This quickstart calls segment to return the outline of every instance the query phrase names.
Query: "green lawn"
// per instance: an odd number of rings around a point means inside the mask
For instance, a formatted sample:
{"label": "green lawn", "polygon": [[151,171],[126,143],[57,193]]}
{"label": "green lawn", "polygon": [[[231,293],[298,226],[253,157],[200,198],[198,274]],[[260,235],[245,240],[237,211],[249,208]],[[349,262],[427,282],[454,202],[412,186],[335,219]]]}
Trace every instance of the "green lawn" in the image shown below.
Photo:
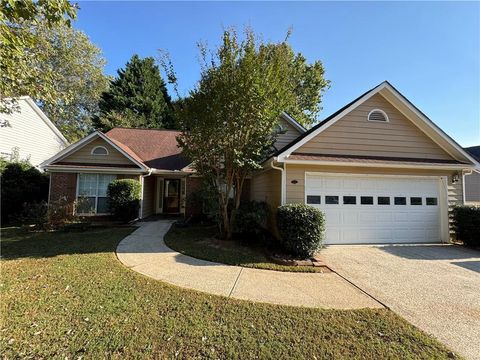
{"label": "green lawn", "polygon": [[74,233],[22,233],[13,229],[3,232],[2,236],[0,348],[4,359],[23,358],[178,358],[189,359],[193,358],[250,359],[254,358],[335,359],[385,359],[448,358],[448,350],[440,344],[388,310],[370,310],[344,311],[311,309],[257,304],[189,291],[149,279],[123,266],[116,258],[114,251],[118,241],[131,232],[129,228],[110,228]]}
{"label": "green lawn", "polygon": [[265,249],[260,246],[255,247],[249,246],[244,246],[235,241],[225,241],[214,238],[218,231],[215,226],[206,227],[206,226],[191,225],[190,227],[181,228],[173,226],[165,237],[165,243],[171,248],[183,254],[205,260],[227,264],[255,268],[280,271],[301,272],[323,272],[321,268],[310,266],[289,266],[277,264],[271,261],[266,255]]}

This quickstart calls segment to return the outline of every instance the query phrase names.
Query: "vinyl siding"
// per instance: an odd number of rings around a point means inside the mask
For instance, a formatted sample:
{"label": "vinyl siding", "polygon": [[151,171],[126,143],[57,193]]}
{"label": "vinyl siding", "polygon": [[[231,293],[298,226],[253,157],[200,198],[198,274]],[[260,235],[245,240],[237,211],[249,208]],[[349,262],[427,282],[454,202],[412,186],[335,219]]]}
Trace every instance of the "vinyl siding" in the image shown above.
{"label": "vinyl siding", "polygon": [[9,160],[13,152],[13,148],[18,148],[20,159],[28,159],[32,165],[37,166],[57,153],[65,147],[65,143],[42,119],[34,109],[30,106],[26,100],[18,100],[19,111],[11,114],[1,114],[1,119],[8,121],[9,125],[0,129],[0,156]]}
{"label": "vinyl siding", "polygon": [[278,151],[279,150],[297,138],[300,134],[300,132],[286,120],[282,118],[280,118],[279,123],[286,132],[278,135],[275,143],[275,147]]}
{"label": "vinyl siding", "polygon": [[[125,156],[104,140],[100,138],[96,138],[96,139],[90,142],[66,157],[61,159],[55,162],[67,162],[89,164],[103,164],[126,165],[130,165],[135,164]],[[101,146],[105,147],[108,151],[108,155],[92,155],[90,151],[97,146]]]}
{"label": "vinyl siding", "polygon": [[252,200],[260,201],[264,201],[270,206],[272,210],[277,208],[281,202],[281,173],[277,170],[271,169],[266,171],[260,172],[254,175],[251,180],[251,185],[250,192]]}
{"label": "vinyl siding", "polygon": [[144,218],[154,214],[155,212],[156,177],[152,176],[144,177],[143,193],[143,197],[142,216]]}
{"label": "vinyl siding", "polygon": [[[376,94],[324,131],[295,151],[300,153],[333,154],[414,158],[446,159],[453,159],[443,150],[384,98],[380,94]],[[379,122],[367,121],[368,113],[375,108],[383,110],[388,116],[389,122]]]}
{"label": "vinyl siding", "polygon": [[471,203],[480,203],[480,173],[474,172],[470,175],[465,175],[464,179],[465,183],[465,201]]}
{"label": "vinyl siding", "polygon": [[281,174],[279,170],[270,169],[270,170],[263,171],[256,174],[252,177],[250,184],[250,192],[251,200],[260,201],[264,201],[269,205],[270,211],[270,215],[267,222],[267,227],[274,235],[278,237],[278,230],[276,226],[276,208],[281,205]]}

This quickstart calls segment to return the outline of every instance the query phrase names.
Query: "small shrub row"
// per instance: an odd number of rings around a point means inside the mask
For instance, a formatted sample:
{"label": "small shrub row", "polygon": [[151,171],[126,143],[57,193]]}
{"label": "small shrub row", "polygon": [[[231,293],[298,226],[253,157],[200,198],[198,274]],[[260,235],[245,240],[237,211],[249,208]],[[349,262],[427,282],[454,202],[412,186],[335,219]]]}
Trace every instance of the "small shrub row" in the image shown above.
{"label": "small shrub row", "polygon": [[453,225],[457,240],[461,240],[467,245],[476,247],[480,246],[480,207],[470,206],[458,206],[453,208]]}

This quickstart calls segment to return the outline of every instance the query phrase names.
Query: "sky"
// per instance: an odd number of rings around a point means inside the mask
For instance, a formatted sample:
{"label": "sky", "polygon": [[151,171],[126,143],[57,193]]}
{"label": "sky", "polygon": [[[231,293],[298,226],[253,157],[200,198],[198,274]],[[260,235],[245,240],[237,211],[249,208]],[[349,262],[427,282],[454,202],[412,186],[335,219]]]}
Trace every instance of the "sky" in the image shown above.
{"label": "sky", "polygon": [[296,52],[300,52],[311,62],[321,59],[326,71],[325,76],[332,84],[323,97],[320,121],[367,90],[386,80],[390,82],[431,119],[462,146],[480,145],[480,2],[214,2],[159,2],[79,1],[80,8],[75,27],[85,32],[102,51],[107,61],[106,74],[115,75],[118,68],[122,68],[133,54],[157,57],[159,48],[169,52],[179,79],[181,95],[186,95],[199,79],[198,41],[206,42],[212,49],[218,45],[224,28],[234,26],[240,30],[249,25],[267,41],[282,41],[289,28],[293,30],[289,42]]}

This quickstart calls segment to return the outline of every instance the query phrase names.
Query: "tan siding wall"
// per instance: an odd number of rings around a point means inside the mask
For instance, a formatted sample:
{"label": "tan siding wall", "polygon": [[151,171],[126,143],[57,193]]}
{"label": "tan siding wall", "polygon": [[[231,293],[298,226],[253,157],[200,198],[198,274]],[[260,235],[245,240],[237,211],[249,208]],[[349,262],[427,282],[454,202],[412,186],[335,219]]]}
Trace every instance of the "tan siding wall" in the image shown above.
{"label": "tan siding wall", "polygon": [[466,175],[465,178],[465,198],[466,202],[479,203],[480,203],[480,174],[476,172],[474,172],[470,175]]}
{"label": "tan siding wall", "polygon": [[279,150],[297,138],[300,134],[300,132],[288,122],[282,118],[280,118],[279,123],[286,131],[284,134],[279,134],[275,143],[275,147],[278,151]]}
{"label": "tan siding wall", "polygon": [[250,196],[251,200],[264,201],[270,206],[270,216],[267,223],[268,228],[276,237],[278,234],[276,224],[276,209],[281,203],[281,174],[279,170],[272,169],[257,174],[252,177],[250,185]]}
{"label": "tan siding wall", "polygon": [[155,213],[155,199],[156,187],[155,189],[156,181],[156,176],[149,176],[144,178],[143,194],[143,198],[142,217],[147,217]]}
{"label": "tan siding wall", "polygon": [[[134,164],[127,158],[104,140],[100,138],[98,138],[89,143],[68,156],[58,161],[61,162],[85,163],[92,164],[105,164],[128,165]],[[108,150],[109,154],[105,156],[95,155],[91,155],[91,150],[97,146],[104,146]]]}
{"label": "tan siding wall", "polygon": [[281,199],[281,176],[280,171],[271,169],[257,174],[252,177],[251,182],[251,187],[250,192],[252,200],[260,201],[264,201],[268,203],[273,210],[280,205]]}
{"label": "tan siding wall", "polygon": [[[392,105],[378,93],[301,147],[295,152],[310,153],[337,154],[419,158],[444,159],[451,159],[451,157],[405,117]],[[367,121],[368,113],[376,108],[386,111],[390,121],[386,123]]]}

